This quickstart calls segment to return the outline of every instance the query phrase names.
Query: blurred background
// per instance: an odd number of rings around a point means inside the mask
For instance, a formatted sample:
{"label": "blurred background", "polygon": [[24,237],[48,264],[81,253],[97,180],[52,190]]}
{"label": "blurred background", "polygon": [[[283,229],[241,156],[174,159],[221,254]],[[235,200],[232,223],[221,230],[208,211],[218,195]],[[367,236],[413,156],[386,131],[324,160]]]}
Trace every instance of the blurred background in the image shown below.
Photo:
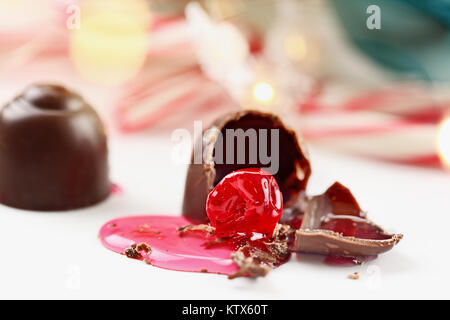
{"label": "blurred background", "polygon": [[223,112],[244,108],[254,108],[278,113],[313,146],[401,164],[432,167],[442,170],[450,165],[450,36],[450,0],[209,0],[201,1],[167,0],[0,0],[0,103],[5,104],[30,83],[39,82],[59,83],[78,91],[99,111],[112,135],[166,135],[178,127],[191,128],[193,120],[210,121]]}

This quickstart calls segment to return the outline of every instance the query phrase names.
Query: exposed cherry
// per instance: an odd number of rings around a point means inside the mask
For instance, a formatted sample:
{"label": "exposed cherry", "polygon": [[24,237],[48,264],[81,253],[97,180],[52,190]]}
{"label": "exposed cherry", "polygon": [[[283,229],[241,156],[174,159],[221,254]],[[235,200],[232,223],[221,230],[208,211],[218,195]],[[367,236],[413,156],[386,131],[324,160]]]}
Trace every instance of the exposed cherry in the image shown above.
{"label": "exposed cherry", "polygon": [[223,237],[230,236],[241,233],[251,236],[255,233],[271,236],[277,223],[281,217],[283,206],[282,194],[278,185],[274,177],[263,169],[257,168],[248,168],[235,171],[225,176],[210,193],[207,199],[206,208],[208,217],[211,223],[216,229],[216,235]]}

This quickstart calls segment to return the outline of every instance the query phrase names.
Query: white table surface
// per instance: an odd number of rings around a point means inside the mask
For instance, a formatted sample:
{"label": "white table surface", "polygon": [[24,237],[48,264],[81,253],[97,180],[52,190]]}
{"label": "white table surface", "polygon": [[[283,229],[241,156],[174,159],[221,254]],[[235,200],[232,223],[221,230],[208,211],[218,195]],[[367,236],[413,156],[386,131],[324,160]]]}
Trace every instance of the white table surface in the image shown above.
{"label": "white table surface", "polygon": [[[169,271],[150,266],[124,257],[105,249],[97,238],[98,229],[108,220],[121,216],[139,214],[180,214],[186,167],[173,164],[171,160],[172,145],[167,134],[158,136],[143,133],[131,136],[113,135],[110,140],[111,179],[123,188],[123,193],[111,196],[107,201],[87,209],[62,213],[41,213],[18,210],[0,205],[0,298],[134,298],[157,299],[275,299],[332,298],[450,298],[449,253],[450,216],[449,207],[450,175],[439,171],[374,162],[314,149],[310,150],[314,172],[309,187],[310,194],[322,192],[337,179],[350,187],[371,219],[384,226],[388,231],[404,233],[405,238],[395,249],[364,265],[347,268],[326,266],[310,256],[293,257],[291,261],[263,278],[255,280],[243,279],[230,280],[220,275]],[[362,276],[359,280],[348,280],[347,275],[356,271]]]}

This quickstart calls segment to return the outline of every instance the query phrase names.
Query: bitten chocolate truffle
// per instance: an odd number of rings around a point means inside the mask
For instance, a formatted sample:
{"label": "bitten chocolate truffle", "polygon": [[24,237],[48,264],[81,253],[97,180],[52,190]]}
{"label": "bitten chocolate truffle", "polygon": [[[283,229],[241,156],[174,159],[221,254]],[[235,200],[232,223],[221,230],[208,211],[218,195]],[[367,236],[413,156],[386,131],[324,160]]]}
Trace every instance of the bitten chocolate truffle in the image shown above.
{"label": "bitten chocolate truffle", "polygon": [[108,173],[108,159],[107,140],[102,122],[93,108],[79,95],[61,86],[42,84],[27,87],[24,92],[3,107],[0,113],[0,203],[21,209],[49,211],[74,209],[94,204],[106,198],[110,191],[110,183]]}
{"label": "bitten chocolate truffle", "polygon": [[[300,194],[305,190],[311,171],[310,163],[294,131],[285,126],[279,117],[273,114],[250,110],[246,110],[227,114],[219,118],[208,128],[203,133],[202,142],[196,145],[201,147],[200,153],[203,157],[203,163],[195,163],[194,154],[197,150],[194,150],[187,175],[183,206],[183,215],[197,222],[207,221],[206,208],[205,209],[207,195],[223,177],[235,170],[251,167],[267,168],[266,164],[262,163],[259,158],[256,162],[250,160],[249,151],[253,147],[259,155],[262,147],[267,151],[271,152],[273,143],[278,143],[277,154],[270,154],[271,157],[278,160],[278,169],[274,176],[283,194],[284,207],[288,208],[295,203]],[[242,129],[245,133],[249,129],[254,129],[258,133],[259,129],[264,129],[268,132],[272,129],[277,129],[279,134],[279,141],[271,141],[270,133],[267,134],[267,140],[261,141],[262,136],[258,135],[256,140],[251,142],[249,138],[239,151],[236,143],[233,148],[227,147],[226,131],[229,129],[235,130]],[[230,150],[234,152],[234,163],[225,161]],[[221,149],[224,161],[220,163],[215,161],[215,157]],[[238,151],[245,155],[242,161],[238,161]],[[218,151],[219,136],[222,136],[223,143]]]}

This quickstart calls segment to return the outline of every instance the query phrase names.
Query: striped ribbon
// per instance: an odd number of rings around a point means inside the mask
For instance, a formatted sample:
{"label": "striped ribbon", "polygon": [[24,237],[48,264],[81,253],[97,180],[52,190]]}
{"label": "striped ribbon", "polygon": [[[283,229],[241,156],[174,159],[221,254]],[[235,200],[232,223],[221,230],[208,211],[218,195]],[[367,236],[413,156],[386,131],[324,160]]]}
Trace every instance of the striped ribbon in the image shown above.
{"label": "striped ribbon", "polygon": [[[434,91],[419,85],[397,85],[387,89],[370,91],[363,93],[351,93],[346,97],[336,97],[327,85],[318,84],[307,99],[299,102],[297,110],[292,110],[288,117],[291,123],[310,144],[378,159],[405,164],[428,166],[441,166],[436,147],[436,141],[439,123],[450,107],[450,93],[437,98]],[[237,107],[220,86],[205,77],[197,63],[193,50],[187,45],[180,53],[180,48],[173,49],[174,55],[165,59],[173,59],[172,63],[168,61],[164,72],[156,76],[150,72],[143,72],[143,76],[127,87],[117,109],[117,122],[124,133],[153,127],[182,126],[195,119],[211,119],[218,114]],[[165,29],[176,28],[184,24],[184,20],[178,20]],[[186,63],[176,65],[180,59]]]}
{"label": "striped ribbon", "polygon": [[[450,94],[444,91],[437,99],[435,91],[420,86],[396,85],[388,89],[378,90],[362,93],[350,93],[344,97],[337,97],[333,91],[340,91],[329,84],[318,84],[308,98],[299,102],[297,107],[287,117],[292,126],[298,130],[310,144],[378,159],[406,164],[426,166],[439,166],[440,162],[436,148],[436,139],[440,121],[448,111],[450,106]],[[115,121],[120,130],[127,133],[151,128],[155,130],[169,129],[189,125],[191,121],[201,119],[208,122],[224,112],[239,108],[237,103],[233,102],[221,85],[210,80],[203,74],[187,34],[186,22],[180,17],[166,19],[158,19],[153,25],[151,33],[152,40],[146,65],[137,77],[122,87],[122,93],[115,109]],[[67,54],[66,41],[54,41],[55,38],[64,39],[64,35],[56,34],[52,38],[46,37],[43,41],[49,45],[31,51],[33,58]]]}

